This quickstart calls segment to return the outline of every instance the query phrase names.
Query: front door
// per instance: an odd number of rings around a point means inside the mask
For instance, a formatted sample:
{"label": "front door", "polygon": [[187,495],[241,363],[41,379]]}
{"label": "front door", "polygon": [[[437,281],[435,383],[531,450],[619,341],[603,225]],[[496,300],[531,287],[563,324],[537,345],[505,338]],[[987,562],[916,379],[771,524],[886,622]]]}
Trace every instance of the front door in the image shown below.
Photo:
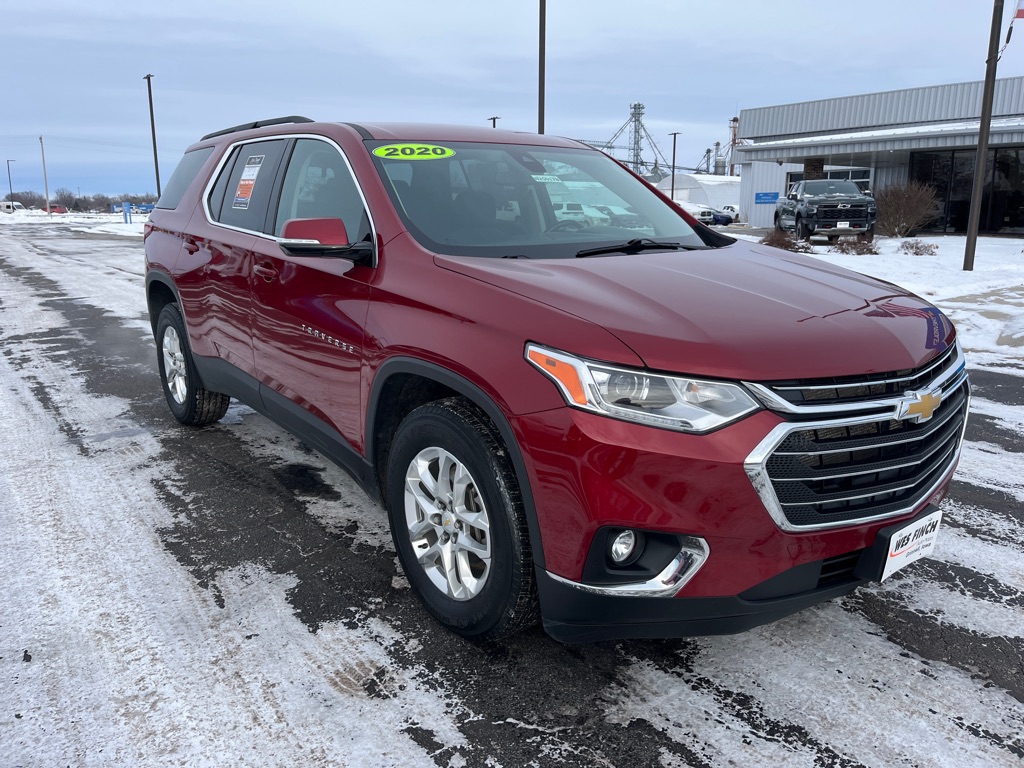
{"label": "front door", "polygon": [[[253,315],[252,332],[256,365],[261,383],[299,409],[289,408],[293,415],[321,420],[338,432],[361,454],[363,418],[360,385],[364,343],[363,330],[370,291],[368,282],[375,270],[338,257],[289,256],[270,238],[259,238],[254,248],[251,282]],[[284,178],[276,215],[271,214],[274,236],[279,236],[288,219],[335,217],[343,219],[351,242],[372,236],[366,209],[345,159],[334,143],[309,137],[296,140]],[[287,405],[271,394],[265,397],[267,408],[274,410]]]}

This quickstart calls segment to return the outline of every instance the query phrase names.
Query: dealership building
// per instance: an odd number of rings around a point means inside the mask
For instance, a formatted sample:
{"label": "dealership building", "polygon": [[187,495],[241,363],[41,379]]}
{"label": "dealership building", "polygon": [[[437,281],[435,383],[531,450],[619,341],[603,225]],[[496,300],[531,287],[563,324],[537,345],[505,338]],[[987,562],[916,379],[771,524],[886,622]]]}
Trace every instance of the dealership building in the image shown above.
{"label": "dealership building", "polygon": [[[742,219],[755,226],[773,226],[776,200],[802,179],[837,178],[853,180],[865,190],[913,180],[932,184],[940,202],[939,214],[928,227],[935,232],[966,232],[978,143],[983,85],[982,81],[901,90],[742,110],[733,161],[740,168],[740,209]],[[979,230],[990,233],[1024,233],[1024,76],[996,80]]]}

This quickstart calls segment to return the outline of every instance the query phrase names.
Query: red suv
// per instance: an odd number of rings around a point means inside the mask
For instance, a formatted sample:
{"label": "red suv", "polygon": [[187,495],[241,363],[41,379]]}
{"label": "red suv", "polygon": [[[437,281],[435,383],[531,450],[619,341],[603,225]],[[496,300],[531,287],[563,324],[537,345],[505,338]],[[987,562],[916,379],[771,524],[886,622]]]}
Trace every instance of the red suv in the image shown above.
{"label": "red suv", "polygon": [[[566,641],[724,633],[745,630],[883,578],[931,550],[942,513],[938,512],[958,456],[970,397],[964,359],[951,324],[938,310],[900,288],[802,256],[732,239],[700,224],[611,157],[572,140],[496,130],[432,125],[325,123],[290,117],[239,126],[208,135],[188,149],[145,227],[146,289],[165,397],[178,421],[199,426],[221,418],[232,396],[266,415],[349,471],[371,497],[386,507],[402,568],[428,611],[457,633],[492,640],[542,620],[550,636]],[[631,226],[559,220],[553,205],[568,196],[589,205],[615,206],[633,213]]]}

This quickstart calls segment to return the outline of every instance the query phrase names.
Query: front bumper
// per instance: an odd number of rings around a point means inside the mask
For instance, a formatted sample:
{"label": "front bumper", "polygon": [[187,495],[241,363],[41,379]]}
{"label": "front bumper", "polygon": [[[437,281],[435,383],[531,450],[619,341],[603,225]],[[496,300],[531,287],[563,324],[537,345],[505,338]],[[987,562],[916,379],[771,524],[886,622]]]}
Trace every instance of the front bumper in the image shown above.
{"label": "front bumper", "polygon": [[864,221],[849,222],[849,226],[843,227],[837,226],[837,222],[832,221],[814,222],[811,231],[812,234],[831,236],[838,236],[862,234],[872,229],[874,225],[874,220]]}

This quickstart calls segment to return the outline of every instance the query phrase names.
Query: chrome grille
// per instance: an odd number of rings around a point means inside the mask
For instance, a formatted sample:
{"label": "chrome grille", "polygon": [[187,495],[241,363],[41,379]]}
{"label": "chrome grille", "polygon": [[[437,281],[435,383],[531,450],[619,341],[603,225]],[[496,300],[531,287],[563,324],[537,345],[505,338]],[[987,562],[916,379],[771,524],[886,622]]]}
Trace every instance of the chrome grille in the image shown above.
{"label": "chrome grille", "polygon": [[[745,383],[770,408],[787,417],[749,455],[744,465],[752,484],[779,527],[788,531],[823,529],[906,514],[914,510],[941,486],[958,456],[969,405],[970,390],[962,351],[958,344],[918,369],[871,377],[858,382],[847,379],[763,384]],[[805,398],[807,391],[833,390],[838,397]],[[924,395],[938,406],[912,409],[907,404],[920,404]],[[799,391],[798,401],[785,396]]]}
{"label": "chrome grille", "polygon": [[826,427],[792,432],[771,455],[766,464],[767,474],[786,519],[794,527],[832,525],[868,517],[878,517],[908,509],[921,501],[944,475],[954,460],[967,410],[967,387],[965,383],[944,401],[930,420],[917,424],[889,419],[841,427]]}

